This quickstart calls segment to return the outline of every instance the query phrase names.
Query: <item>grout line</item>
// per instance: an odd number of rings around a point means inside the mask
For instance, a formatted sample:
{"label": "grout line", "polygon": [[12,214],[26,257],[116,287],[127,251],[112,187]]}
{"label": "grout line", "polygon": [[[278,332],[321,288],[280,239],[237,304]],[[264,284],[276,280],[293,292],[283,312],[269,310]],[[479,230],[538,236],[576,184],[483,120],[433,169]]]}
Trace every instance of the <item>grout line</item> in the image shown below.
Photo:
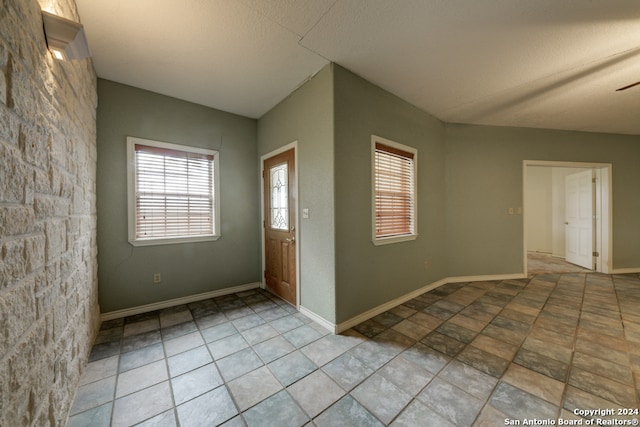
{"label": "grout line", "polygon": [[[178,414],[177,407],[174,394],[171,374],[168,361],[168,356],[165,345],[165,340],[164,336],[162,332],[162,324],[161,317],[162,316],[158,315],[159,329],[164,359],[165,370],[167,374],[167,380],[169,387],[170,396],[172,404],[172,410],[174,418],[176,425],[180,425]],[[159,415],[164,412],[159,413],[151,416],[150,419]]]}
{"label": "grout line", "polygon": [[584,280],[582,286],[581,299],[579,309],[579,313],[574,333],[573,339],[573,343],[571,351],[571,355],[568,362],[568,367],[565,379],[563,386],[563,390],[558,418],[561,418],[562,413],[566,400],[569,387],[569,383],[573,369],[573,360],[575,356],[579,329],[580,327],[580,321],[582,317],[584,301],[585,300],[586,288],[587,275],[584,273]]}

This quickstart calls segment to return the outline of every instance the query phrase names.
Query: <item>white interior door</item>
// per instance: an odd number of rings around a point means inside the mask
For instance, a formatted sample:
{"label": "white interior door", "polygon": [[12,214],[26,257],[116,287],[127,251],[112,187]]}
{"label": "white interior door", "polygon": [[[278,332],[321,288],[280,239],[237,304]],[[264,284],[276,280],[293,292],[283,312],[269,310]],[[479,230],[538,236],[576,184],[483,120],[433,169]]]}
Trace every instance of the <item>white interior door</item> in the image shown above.
{"label": "white interior door", "polygon": [[566,213],[565,230],[566,228],[565,255],[566,261],[589,269],[594,269],[593,252],[595,235],[594,230],[594,202],[593,171],[589,170],[566,176],[565,181]]}

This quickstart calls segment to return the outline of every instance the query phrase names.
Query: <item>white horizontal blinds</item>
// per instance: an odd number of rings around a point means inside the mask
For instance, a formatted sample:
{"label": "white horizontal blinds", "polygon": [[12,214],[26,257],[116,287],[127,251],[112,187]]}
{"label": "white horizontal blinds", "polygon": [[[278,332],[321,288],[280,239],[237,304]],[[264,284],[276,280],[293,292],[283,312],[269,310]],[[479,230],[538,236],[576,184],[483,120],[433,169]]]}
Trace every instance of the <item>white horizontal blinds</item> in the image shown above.
{"label": "white horizontal blinds", "polygon": [[375,185],[376,237],[389,237],[410,234],[414,233],[414,154],[379,143],[375,144]]}
{"label": "white horizontal blinds", "polygon": [[135,196],[136,200],[136,239],[142,239],[187,236],[214,235],[214,188],[213,184],[214,168],[214,155],[209,155],[135,144],[136,180]]}

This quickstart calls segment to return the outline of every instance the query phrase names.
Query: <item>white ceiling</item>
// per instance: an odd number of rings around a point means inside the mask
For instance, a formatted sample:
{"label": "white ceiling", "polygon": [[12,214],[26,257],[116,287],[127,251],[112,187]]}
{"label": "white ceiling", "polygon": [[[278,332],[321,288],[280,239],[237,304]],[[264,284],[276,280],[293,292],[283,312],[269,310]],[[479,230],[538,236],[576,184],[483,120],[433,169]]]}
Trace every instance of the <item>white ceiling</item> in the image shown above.
{"label": "white ceiling", "polygon": [[640,135],[640,85],[619,93],[614,90],[640,80],[640,0],[627,0],[205,0],[76,0],[92,53],[96,72],[100,77],[253,118],[260,117],[331,60],[443,120],[453,122],[620,133]]}

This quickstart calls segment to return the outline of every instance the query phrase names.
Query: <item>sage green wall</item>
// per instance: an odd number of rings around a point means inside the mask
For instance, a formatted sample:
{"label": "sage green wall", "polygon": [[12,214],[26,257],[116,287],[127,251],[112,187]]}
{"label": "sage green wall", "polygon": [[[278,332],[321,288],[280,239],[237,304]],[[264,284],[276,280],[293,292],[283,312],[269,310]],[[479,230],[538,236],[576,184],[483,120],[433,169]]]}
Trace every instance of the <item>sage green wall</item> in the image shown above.
{"label": "sage green wall", "polygon": [[[336,65],[334,74],[335,112],[335,156],[336,258],[337,322],[341,322],[440,279],[446,276],[444,195],[445,159],[444,123],[341,67]],[[372,134],[418,149],[418,238],[413,241],[376,246],[372,242],[372,225],[371,138]]]}
{"label": "sage green wall", "polygon": [[613,268],[640,268],[640,158],[640,136],[633,136],[535,129],[447,124],[446,129],[446,202],[447,224],[446,233],[449,276],[464,276],[518,273],[523,273],[523,215],[508,215],[508,208],[523,206],[522,172],[523,160],[569,161],[612,163],[613,197]]}
{"label": "sage green wall", "polygon": [[[299,199],[298,212],[308,207],[310,219],[299,219],[298,242],[300,251],[301,305],[332,323],[339,323],[445,277],[523,273],[522,215],[508,215],[508,208],[522,206],[522,160],[584,161],[613,164],[613,267],[618,268],[640,268],[640,171],[640,137],[549,130],[446,124],[335,64],[330,64],[257,121],[104,80],[98,80],[97,152],[98,259],[101,309],[105,312],[261,281],[261,246],[259,157],[297,140],[298,144]],[[126,135],[220,150],[222,237],[219,241],[134,248],[127,241]],[[371,134],[418,148],[418,238],[413,241],[375,247],[371,241]],[[162,272],[162,285],[152,285],[152,274]]]}
{"label": "sage green wall", "polygon": [[[257,148],[255,120],[201,106],[99,78],[98,84],[97,137],[97,153],[98,269],[100,304],[103,313],[260,281],[260,245],[258,175],[256,164]],[[148,139],[219,150],[220,154],[220,168],[221,238],[213,242],[134,247],[127,242],[127,195],[126,136],[133,136]],[[154,285],[151,280],[154,272],[162,273],[162,283]]]}
{"label": "sage green wall", "polygon": [[[298,142],[298,157],[299,189],[298,212],[300,216],[297,237],[300,254],[300,289],[301,305],[331,322],[335,322],[335,262],[334,219],[334,168],[333,127],[333,87],[332,64],[323,69],[274,108],[258,120],[258,158],[294,141]],[[310,219],[301,219],[301,208],[309,208]]]}

